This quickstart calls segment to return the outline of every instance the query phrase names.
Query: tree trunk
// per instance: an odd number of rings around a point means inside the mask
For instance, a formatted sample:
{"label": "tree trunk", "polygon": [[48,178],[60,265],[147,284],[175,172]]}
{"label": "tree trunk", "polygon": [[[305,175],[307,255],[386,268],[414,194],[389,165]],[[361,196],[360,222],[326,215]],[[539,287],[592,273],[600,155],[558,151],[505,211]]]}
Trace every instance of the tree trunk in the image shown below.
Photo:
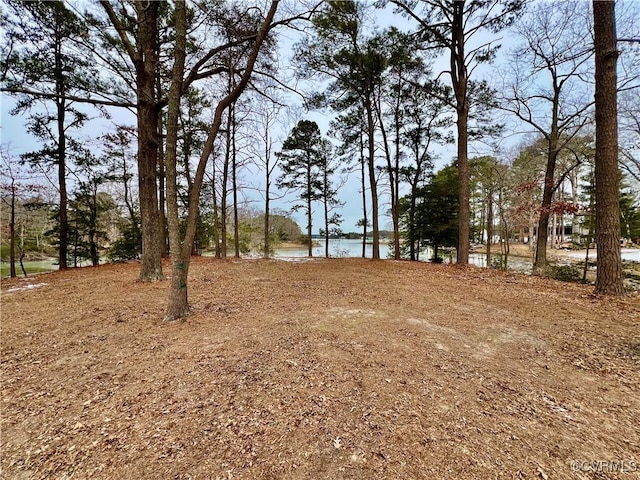
{"label": "tree trunk", "polygon": [[222,176],[221,197],[221,258],[227,258],[227,228],[228,192],[227,185],[228,187],[229,168],[231,157],[231,106],[227,113],[227,121],[225,137],[225,153]]}
{"label": "tree trunk", "polygon": [[[387,173],[389,181],[390,193],[390,207],[393,228],[394,250],[394,260],[400,260],[399,229],[399,222],[398,199],[397,195],[399,191],[398,186],[398,180],[396,176],[397,170],[394,166],[391,153],[388,142],[388,138],[385,126],[384,126],[382,114],[378,98],[376,105],[376,116],[378,120],[387,164]],[[396,166],[398,162],[399,150],[399,146],[396,138]]]}
{"label": "tree trunk", "polygon": [[366,178],[365,168],[366,160],[364,156],[364,143],[362,137],[362,130],[360,133],[360,153],[361,175],[362,200],[363,216],[363,227],[362,250],[362,258],[366,258],[366,248],[367,226],[368,219],[367,218],[366,191],[366,183],[365,176]]}
{"label": "tree trunk", "polygon": [[214,252],[216,258],[220,258],[220,234],[219,211],[218,204],[215,177],[216,179],[216,174],[215,155],[213,155],[211,161],[212,159],[212,168],[211,181],[212,197],[211,197],[213,212],[213,230]]}
{"label": "tree trunk", "polygon": [[[172,321],[187,316],[189,310],[187,292],[187,282],[191,248],[195,235],[187,241],[181,242],[180,222],[178,212],[177,159],[177,142],[180,104],[186,52],[186,6],[184,1],[175,1],[176,37],[174,55],[175,59],[172,71],[172,77],[168,101],[166,148],[167,200],[167,215],[172,272],[165,320]],[[191,211],[194,205],[189,205]]]}
{"label": "tree trunk", "polygon": [[487,203],[486,207],[487,211],[486,218],[487,225],[486,254],[486,266],[491,268],[491,251],[493,236],[493,204],[492,200],[493,196],[493,192],[489,190],[487,197]]}
{"label": "tree trunk", "polygon": [[63,69],[62,35],[63,19],[58,9],[56,9],[55,46],[54,44],[55,54],[55,77],[57,120],[57,155],[59,202],[59,248],[58,253],[59,269],[67,269],[68,239],[69,234],[67,205],[68,203],[68,196],[66,182],[66,139],[65,132],[66,106],[67,108],[65,97],[66,93],[66,84],[65,73]]}
{"label": "tree trunk", "polygon": [[325,258],[329,258],[329,217],[328,194],[329,194],[328,190],[329,180],[327,174],[326,167],[325,163],[324,170],[324,178],[323,187],[324,191],[323,198],[324,216],[325,232]]}
{"label": "tree trunk", "polygon": [[268,196],[269,194],[269,187],[267,184],[266,191],[265,207],[264,222],[264,258],[269,258],[270,254],[270,237],[269,233],[270,225],[270,216],[269,212],[270,204],[270,200]]}
{"label": "tree trunk", "polygon": [[[169,111],[174,110],[167,123],[167,157],[171,151],[173,157],[170,162],[167,158],[167,195],[170,226],[172,267],[173,273],[169,295],[166,319],[173,320],[186,316],[188,312],[187,281],[188,277],[190,245],[195,237],[197,224],[198,204],[207,162],[213,149],[214,141],[220,129],[223,112],[239,97],[249,82],[260,48],[269,32],[279,1],[274,0],[256,38],[241,79],[236,88],[219,102],[214,114],[214,118],[202,151],[194,177],[193,187],[189,195],[187,224],[180,255],[180,231],[178,218],[176,164],[175,154],[177,139],[177,123],[179,106],[186,42],[186,9],[184,1],[176,1],[176,42],[174,66],[172,76],[172,88],[178,91],[169,94]],[[170,175],[169,170],[170,163],[172,170]]]}
{"label": "tree trunk", "polygon": [[165,321],[172,321],[178,320],[187,316],[189,312],[187,282],[190,259],[187,258],[182,261],[178,260],[177,262],[172,259],[172,275],[169,290],[167,309],[165,315]]}
{"label": "tree trunk", "polygon": [[10,239],[10,278],[14,278],[18,275],[16,274],[16,270],[15,243],[15,204],[16,190],[15,181],[12,180],[11,187],[11,202],[10,223],[9,225],[10,229],[9,233]]}
{"label": "tree trunk", "polygon": [[19,261],[20,265],[23,275],[26,279],[27,273],[24,264],[24,259],[25,255],[24,248],[24,225],[25,224],[21,225],[21,242],[19,250],[20,252]]}
{"label": "tree trunk", "polygon": [[236,258],[240,258],[239,219],[238,208],[238,196],[237,173],[237,161],[236,136],[235,101],[230,107],[232,135],[232,179],[233,201],[234,231],[234,255]]}
{"label": "tree trunk", "polygon": [[412,185],[410,202],[409,213],[409,223],[408,227],[409,231],[409,243],[410,253],[409,251],[411,261],[417,261],[416,250],[416,230],[415,219],[416,207],[417,187],[414,185]]}
{"label": "tree trunk", "polygon": [[[141,281],[156,281],[162,278],[161,249],[161,224],[159,214],[157,185],[156,184],[159,139],[158,134],[158,118],[160,111],[156,103],[155,86],[158,58],[158,14],[160,3],[141,0],[132,1],[136,10],[135,28],[127,28],[119,19],[110,2],[101,0],[102,5],[119,36],[135,68],[136,86],[138,141],[137,153],[138,177],[142,246],[140,277]],[[135,37],[136,45],[132,45],[126,32],[130,30]]]}
{"label": "tree trunk", "polygon": [[554,184],[554,177],[558,151],[557,145],[558,141],[556,127],[552,127],[552,133],[549,139],[549,146],[542,201],[537,230],[537,238],[533,273],[537,275],[545,275],[547,268],[547,256],[548,234],[550,215],[550,210],[552,201]]}
{"label": "tree trunk", "polygon": [[90,255],[93,267],[99,265],[99,256],[97,243],[96,238],[96,232],[91,230],[90,235]]}
{"label": "tree trunk", "polygon": [[159,112],[155,99],[155,78],[158,59],[156,36],[159,2],[137,1],[136,6],[138,18],[138,35],[141,57],[135,62],[136,66],[138,140],[138,173],[140,208],[142,231],[142,252],[140,277],[141,281],[156,281],[162,278],[160,227],[156,178],[156,169],[158,158],[158,147],[159,141],[157,129]]}
{"label": "tree trunk", "polygon": [[64,131],[65,112],[64,101],[58,101],[58,182],[60,199],[59,212],[59,222],[60,226],[59,235],[59,269],[67,269],[67,263],[68,237],[69,236],[68,223],[68,210],[67,212],[68,197],[66,183],[66,139]]}
{"label": "tree trunk", "polygon": [[595,71],[596,145],[595,168],[597,272],[595,292],[600,294],[615,295],[624,295],[621,253],[620,248],[620,226],[619,189],[620,177],[618,161],[617,104],[617,77],[616,73],[618,52],[616,43],[615,8],[615,1],[593,0],[595,40]]}
{"label": "tree trunk", "polygon": [[453,2],[453,17],[451,55],[450,59],[452,83],[456,98],[457,126],[457,134],[458,138],[457,155],[459,186],[459,232],[457,254],[457,264],[467,265],[469,261],[470,241],[469,235],[470,231],[470,197],[468,151],[468,117],[469,113],[468,82],[464,44],[464,14],[465,2]]}
{"label": "tree trunk", "polygon": [[380,259],[379,236],[377,182],[375,172],[375,163],[374,136],[375,132],[373,115],[372,111],[370,93],[365,100],[365,108],[367,116],[368,154],[368,171],[369,175],[372,210],[372,226],[373,246],[372,259]]}
{"label": "tree trunk", "polygon": [[308,257],[313,257],[312,247],[313,249],[312,232],[312,207],[311,174],[311,160],[307,157],[307,176],[306,180],[307,190],[307,204],[306,208],[307,218],[307,225]]}
{"label": "tree trunk", "polygon": [[[165,185],[165,164],[163,142],[158,142],[158,175],[159,217],[159,231],[161,256],[163,257],[168,255],[168,238],[166,212]],[[158,115],[158,125],[157,130],[158,134],[158,138],[162,138],[164,128],[163,126],[162,115]],[[160,98],[160,89],[158,86],[158,98]]]}

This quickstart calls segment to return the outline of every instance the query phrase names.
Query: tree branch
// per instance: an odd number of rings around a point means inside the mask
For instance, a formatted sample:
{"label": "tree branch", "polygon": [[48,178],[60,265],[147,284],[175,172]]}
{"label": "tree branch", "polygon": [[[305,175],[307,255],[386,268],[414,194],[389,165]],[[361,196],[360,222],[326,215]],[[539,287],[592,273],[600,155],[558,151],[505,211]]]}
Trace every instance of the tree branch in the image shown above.
{"label": "tree branch", "polygon": [[0,91],[9,93],[30,95],[37,98],[58,99],[62,99],[82,103],[86,103],[94,105],[112,106],[116,107],[131,108],[138,108],[135,103],[111,101],[107,100],[102,100],[76,96],[72,95],[61,95],[54,93],[50,93],[40,92],[32,90],[20,88],[11,87],[9,88],[0,88]]}

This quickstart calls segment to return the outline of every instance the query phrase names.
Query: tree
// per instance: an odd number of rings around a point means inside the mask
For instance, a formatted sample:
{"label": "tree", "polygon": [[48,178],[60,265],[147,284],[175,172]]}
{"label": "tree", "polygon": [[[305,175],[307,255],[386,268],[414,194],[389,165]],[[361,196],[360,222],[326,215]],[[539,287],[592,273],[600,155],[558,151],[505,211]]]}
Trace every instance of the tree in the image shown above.
{"label": "tree", "polygon": [[[67,268],[68,224],[67,206],[68,202],[67,177],[70,150],[79,150],[79,143],[70,139],[69,132],[80,127],[88,120],[87,114],[79,110],[69,97],[79,90],[85,90],[99,84],[96,73],[83,53],[71,48],[76,38],[84,36],[86,29],[80,20],[61,0],[47,2],[13,1],[9,3],[14,17],[8,35],[19,43],[21,47],[10,51],[7,57],[2,59],[4,74],[2,79],[4,90],[19,95],[19,99],[11,114],[16,115],[31,111],[27,124],[29,132],[43,142],[43,148],[23,155],[22,160],[43,169],[53,165],[56,169],[59,203],[58,207],[59,237],[58,260],[60,269]],[[37,105],[45,105],[43,110],[38,109]]]}
{"label": "tree", "polygon": [[436,262],[441,261],[438,252],[439,247],[449,247],[457,245],[458,235],[458,178],[455,166],[447,166],[436,173],[425,186],[419,190],[416,210],[413,221],[414,225],[406,223],[409,218],[407,214],[408,210],[409,199],[405,197],[403,202],[405,223],[407,229],[411,229],[413,235],[418,239],[418,243],[431,246],[434,252],[432,259]]}
{"label": "tree", "polygon": [[[391,214],[393,229],[394,259],[400,259],[399,214],[399,201],[402,182],[407,182],[411,185],[423,180],[430,160],[428,150],[431,141],[443,138],[438,129],[444,126],[445,120],[440,115],[451,99],[449,90],[430,78],[431,70],[419,52],[421,45],[414,35],[402,33],[395,28],[391,28],[369,39],[367,45],[380,56],[384,71],[380,81],[375,85],[374,108],[386,164],[383,170],[388,180]],[[426,133],[426,138],[415,138]],[[413,164],[405,166],[408,159]],[[420,131],[411,131],[417,126]]]}
{"label": "tree", "polygon": [[329,243],[331,235],[339,230],[339,226],[342,221],[342,216],[334,211],[341,207],[345,204],[337,199],[337,192],[340,186],[336,187],[332,178],[336,171],[337,167],[335,159],[332,155],[333,151],[329,142],[325,140],[323,150],[321,154],[319,167],[320,167],[321,184],[320,199],[323,207],[325,246],[325,257],[329,258]]}
{"label": "tree", "polygon": [[248,84],[262,46],[274,25],[273,21],[279,2],[275,0],[271,3],[268,11],[258,25],[252,39],[252,45],[240,78],[231,92],[224,96],[216,105],[212,122],[194,174],[192,187],[189,196],[188,210],[184,232],[181,234],[178,206],[177,179],[177,150],[178,122],[182,92],[190,77],[185,78],[185,62],[187,42],[187,10],[184,1],[176,2],[175,17],[175,37],[174,60],[171,76],[171,85],[169,90],[166,128],[167,133],[165,158],[167,182],[167,216],[169,231],[172,272],[166,316],[165,320],[174,320],[185,317],[189,312],[187,285],[191,251],[196,232],[200,197],[206,165],[212,153],[214,142],[220,130],[223,114],[240,96]]}
{"label": "tree", "polygon": [[637,186],[640,185],[640,88],[629,90],[620,93],[618,98],[619,114],[619,137],[620,159],[620,166],[631,178]]}
{"label": "tree", "polygon": [[122,237],[114,242],[108,252],[108,256],[111,261],[119,261],[137,259],[141,252],[141,241],[140,218],[139,212],[131,184],[133,173],[132,161],[135,160],[135,154],[131,150],[131,145],[135,132],[134,127],[117,126],[115,132],[105,134],[102,138],[105,148],[102,161],[106,165],[105,182],[112,182],[118,189],[122,188],[121,195],[117,198],[120,207],[123,204],[127,214],[127,219],[119,225]]}
{"label": "tree", "polygon": [[322,138],[318,125],[314,121],[300,120],[283,143],[281,152],[276,154],[280,159],[280,166],[282,173],[277,180],[277,187],[298,191],[298,197],[303,203],[293,208],[303,208],[307,219],[307,234],[308,256],[312,256],[313,241],[312,236],[312,202],[322,199],[324,186],[322,165],[326,165],[328,142]]}
{"label": "tree", "polygon": [[281,111],[283,107],[280,102],[271,100],[260,96],[256,101],[252,114],[251,124],[255,133],[257,142],[251,142],[249,149],[255,159],[255,162],[263,172],[264,177],[264,188],[261,192],[264,199],[263,232],[264,233],[262,251],[264,258],[268,258],[272,254],[271,213],[271,201],[275,199],[273,192],[274,173],[278,163],[278,157],[274,158],[273,149],[276,142],[273,132],[274,127],[278,124]]}
{"label": "tree", "polygon": [[589,97],[590,87],[584,80],[591,68],[592,51],[588,23],[581,4],[573,1],[564,1],[553,4],[537,4],[516,24],[516,30],[523,40],[523,44],[511,52],[511,78],[501,89],[500,107],[512,113],[521,121],[531,127],[545,139],[546,165],[537,231],[537,241],[534,265],[534,273],[544,273],[547,266],[548,227],[552,211],[552,204],[556,183],[556,169],[562,153],[590,120],[589,112],[592,103]]}
{"label": "tree", "polygon": [[409,260],[418,260],[417,239],[412,229],[417,208],[417,201],[420,189],[431,172],[433,167],[434,156],[431,152],[431,145],[448,143],[453,141],[450,135],[442,131],[452,125],[452,120],[448,113],[448,103],[445,99],[447,91],[436,81],[428,81],[422,85],[409,85],[406,94],[409,100],[404,106],[402,142],[409,152],[408,157],[411,161],[400,170],[400,175],[409,183],[410,189],[408,209],[408,223],[407,240],[409,244]]}
{"label": "tree", "polygon": [[[450,66],[449,73],[455,98],[454,105],[457,117],[457,164],[459,180],[459,234],[457,263],[468,264],[470,245],[470,196],[468,154],[469,128],[469,116],[471,108],[472,91],[482,84],[474,86],[470,77],[478,64],[489,61],[494,57],[498,47],[485,42],[478,46],[473,46],[474,36],[486,30],[495,33],[512,22],[524,5],[524,0],[476,0],[472,1],[458,0],[423,0],[419,2],[403,0],[391,0],[399,9],[419,24],[419,32],[430,44],[448,51]],[[422,16],[414,10],[417,4],[422,6]]]}
{"label": "tree", "polygon": [[621,234],[622,238],[627,239],[636,244],[640,243],[640,195],[627,187],[620,193],[620,204]]}
{"label": "tree", "polygon": [[615,16],[615,1],[593,1],[593,7],[595,42],[595,68],[596,150],[595,173],[596,216],[597,272],[595,293],[614,295],[623,295],[624,291],[620,245],[620,211],[619,207],[620,175],[618,167],[617,100],[617,61],[618,55]]}
{"label": "tree", "polygon": [[2,161],[2,174],[3,180],[0,184],[0,191],[2,194],[2,201],[9,209],[9,220],[8,224],[10,277],[13,278],[17,276],[16,271],[16,246],[20,251],[20,255],[19,260],[24,276],[27,276],[23,263],[23,259],[25,254],[24,247],[24,239],[22,234],[20,244],[17,244],[17,226],[19,225],[23,231],[26,221],[19,219],[19,210],[24,210],[24,204],[28,195],[36,193],[44,189],[35,182],[31,182],[27,174],[20,169],[15,160],[10,153],[7,147],[3,146],[0,150],[0,158]]}
{"label": "tree", "polygon": [[480,223],[480,229],[486,231],[486,237],[480,236],[486,238],[486,265],[491,266],[491,249],[494,238],[494,214],[497,201],[496,197],[499,189],[498,176],[498,172],[499,164],[498,159],[492,156],[485,156],[471,159],[470,164],[471,175],[470,179],[473,186],[472,191],[472,196],[475,192],[479,195],[482,207],[481,219],[485,220]]}
{"label": "tree", "polygon": [[[362,258],[366,258],[367,229],[371,226],[368,219],[367,210],[366,192],[367,168],[368,160],[365,156],[365,143],[364,139],[367,135],[367,128],[363,121],[363,110],[361,106],[352,107],[352,108],[332,121],[330,127],[330,135],[341,141],[341,145],[337,148],[337,153],[341,159],[342,163],[346,165],[345,170],[348,174],[359,169],[360,177],[360,190],[362,202],[362,208],[363,218],[358,220],[356,226],[362,227]],[[352,171],[349,167],[355,157],[357,164]]]}
{"label": "tree", "polygon": [[[162,232],[160,226],[157,179],[156,170],[158,162],[158,148],[161,143],[158,130],[160,110],[156,93],[159,63],[159,10],[162,2],[137,0],[133,2],[121,2],[120,8],[116,8],[107,0],[101,0],[100,4],[106,13],[110,24],[115,28],[117,37],[105,34],[105,42],[113,48],[118,46],[133,67],[133,76],[135,93],[138,137],[137,160],[139,197],[142,240],[142,251],[140,279],[144,281],[157,281],[163,277],[161,259]],[[106,31],[106,22],[98,23]]]}
{"label": "tree", "polygon": [[74,266],[78,266],[78,260],[89,260],[93,266],[98,266],[100,259],[100,252],[107,237],[106,228],[108,222],[107,213],[114,211],[115,203],[109,195],[98,190],[104,178],[99,176],[91,176],[85,181],[81,182],[69,205],[70,209],[71,255]]}
{"label": "tree", "polygon": [[324,9],[313,18],[313,36],[309,36],[297,45],[295,52],[301,75],[306,77],[317,76],[331,80],[331,85],[315,99],[317,103],[330,105],[335,110],[342,111],[352,108],[361,108],[366,117],[367,157],[367,165],[372,214],[373,258],[380,259],[379,242],[378,193],[376,169],[375,146],[376,125],[375,120],[375,90],[382,80],[382,74],[385,68],[382,54],[377,49],[377,42],[363,36],[364,19],[364,4],[352,1],[330,1],[324,3]]}

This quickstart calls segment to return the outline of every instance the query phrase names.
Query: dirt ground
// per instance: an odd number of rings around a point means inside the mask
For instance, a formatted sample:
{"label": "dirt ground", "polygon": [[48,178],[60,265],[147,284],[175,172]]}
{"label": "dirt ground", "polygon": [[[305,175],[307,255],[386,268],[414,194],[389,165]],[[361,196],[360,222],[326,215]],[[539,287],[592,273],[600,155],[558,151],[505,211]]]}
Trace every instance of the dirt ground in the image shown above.
{"label": "dirt ground", "polygon": [[194,259],[189,287],[193,312],[186,322],[162,322],[168,281],[148,285],[137,281],[137,263],[73,270],[2,282],[1,407],[1,477],[8,479],[562,479],[640,479],[640,296],[611,299],[592,296],[592,287],[469,267],[351,259],[303,261]]}

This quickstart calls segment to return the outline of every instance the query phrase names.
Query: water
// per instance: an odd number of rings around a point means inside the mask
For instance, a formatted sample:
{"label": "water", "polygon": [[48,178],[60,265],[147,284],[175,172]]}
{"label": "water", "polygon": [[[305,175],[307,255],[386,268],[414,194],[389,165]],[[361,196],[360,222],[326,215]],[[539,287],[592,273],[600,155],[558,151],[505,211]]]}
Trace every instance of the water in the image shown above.
{"label": "water", "polygon": [[[640,262],[640,249],[622,248],[621,251],[621,256],[623,260]],[[585,256],[585,252],[583,251],[581,252],[568,252],[566,256],[579,260],[584,260]],[[597,252],[594,250],[590,250],[589,255],[589,260],[594,261],[597,256]]]}
{"label": "water", "polygon": [[[350,239],[337,239],[329,241],[329,253],[331,258],[359,258],[362,254],[362,241]],[[300,247],[302,248],[277,250],[273,253],[275,258],[296,258],[307,257],[308,253],[306,247]],[[509,268],[516,270],[523,271],[530,270],[532,265],[530,260],[516,257],[509,257]],[[471,253],[469,260],[470,264],[482,267],[486,267],[486,255]],[[324,257],[325,251],[324,239],[317,240],[318,245],[314,246],[312,250],[314,257]],[[386,243],[380,243],[380,258],[385,259],[389,258],[390,245]],[[422,261],[428,261],[433,255],[433,251],[431,248],[421,249],[419,257]],[[366,257],[371,259],[373,249],[372,244],[366,244]],[[449,254],[445,252],[440,253],[445,262],[449,262]]]}
{"label": "water", "polygon": [[[338,239],[329,241],[329,253],[332,258],[359,258],[362,254],[362,240]],[[532,268],[532,259],[520,257],[510,256],[508,260],[508,268],[515,271],[530,272]],[[296,258],[307,257],[307,247],[302,247],[298,249],[291,249],[275,250],[274,258]],[[622,249],[622,259],[630,261],[640,261],[640,249]],[[486,255],[482,253],[471,253],[469,259],[470,264],[480,267],[486,267]],[[324,257],[325,250],[324,245],[324,239],[319,239],[313,249],[313,257]],[[380,243],[380,258],[386,259],[391,249],[388,243]],[[421,261],[427,261],[433,256],[432,249],[427,248],[420,251],[420,257]],[[566,256],[574,260],[584,260],[584,252],[567,252]],[[371,244],[366,244],[366,257],[371,258],[373,249]],[[445,262],[449,261],[448,253],[440,252]],[[591,251],[589,256],[590,260],[595,260],[595,251]],[[493,258],[498,258],[497,252],[493,252]]]}

